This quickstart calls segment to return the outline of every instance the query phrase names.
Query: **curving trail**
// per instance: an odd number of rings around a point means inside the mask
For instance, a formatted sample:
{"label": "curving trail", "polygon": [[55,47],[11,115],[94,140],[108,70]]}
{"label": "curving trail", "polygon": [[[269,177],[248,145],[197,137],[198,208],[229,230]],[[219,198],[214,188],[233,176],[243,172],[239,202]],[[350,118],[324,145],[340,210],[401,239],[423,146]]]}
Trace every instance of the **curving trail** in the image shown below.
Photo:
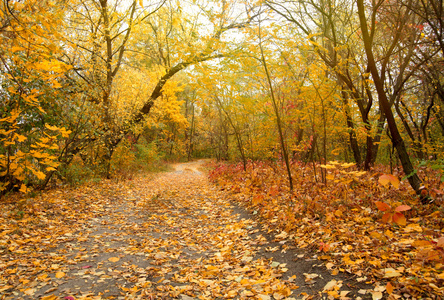
{"label": "curving trail", "polygon": [[[203,161],[174,165],[175,171],[157,175],[153,178],[141,177],[120,183],[109,181],[68,191],[52,191],[33,204],[34,215],[30,215],[29,227],[19,235],[10,230],[15,223],[6,219],[6,233],[0,236],[7,249],[0,247],[0,299],[167,299],[307,299],[320,298],[326,294],[319,293],[329,281],[331,290],[346,297],[346,279],[335,278],[335,285],[331,284],[331,274],[318,266],[319,262],[294,251],[283,241],[271,243],[247,214],[231,204],[226,194],[209,183],[201,168]],[[45,203],[55,203],[45,211],[41,208]]]}

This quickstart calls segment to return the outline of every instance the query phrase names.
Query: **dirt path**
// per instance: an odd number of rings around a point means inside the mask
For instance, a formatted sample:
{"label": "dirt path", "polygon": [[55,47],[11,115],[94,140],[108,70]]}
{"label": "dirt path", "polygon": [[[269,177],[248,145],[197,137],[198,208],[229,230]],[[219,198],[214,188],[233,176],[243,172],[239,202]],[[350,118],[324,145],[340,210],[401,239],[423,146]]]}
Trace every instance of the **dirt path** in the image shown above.
{"label": "dirt path", "polygon": [[[233,206],[226,194],[210,184],[200,169],[202,162],[174,165],[175,171],[159,175],[152,179],[143,177],[123,183],[106,182],[95,188],[91,187],[69,192],[55,192],[52,197],[60,197],[57,205],[66,205],[66,210],[53,208],[55,216],[62,211],[70,211],[47,235],[48,243],[43,236],[30,241],[34,228],[19,232],[7,230],[0,233],[4,246],[0,251],[0,299],[68,299],[293,299],[320,299],[331,295],[356,298],[367,298],[362,294],[355,294],[358,290],[353,279],[331,274],[317,259],[293,249],[284,236],[271,237],[261,231],[256,222],[241,209]],[[50,224],[50,213],[39,213],[33,222]]]}

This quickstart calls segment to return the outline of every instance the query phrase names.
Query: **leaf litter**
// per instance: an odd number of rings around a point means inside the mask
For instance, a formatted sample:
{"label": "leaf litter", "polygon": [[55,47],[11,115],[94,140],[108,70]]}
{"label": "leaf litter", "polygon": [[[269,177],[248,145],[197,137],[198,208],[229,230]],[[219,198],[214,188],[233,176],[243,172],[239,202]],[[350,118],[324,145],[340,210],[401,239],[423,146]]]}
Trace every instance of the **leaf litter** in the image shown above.
{"label": "leaf litter", "polygon": [[206,177],[191,166],[187,169],[182,166],[176,171],[152,177],[143,176],[120,182],[106,180],[76,188],[66,188],[48,191],[32,199],[22,199],[1,203],[0,228],[0,299],[68,299],[286,299],[315,299],[327,296],[332,299],[371,298],[370,288],[340,274],[335,276],[335,266],[323,267],[315,255],[298,250],[287,242],[288,235],[284,230],[274,236],[268,234],[267,226],[261,226],[239,207],[233,206],[229,194],[212,185]]}
{"label": "leaf litter", "polygon": [[[249,162],[246,172],[241,164],[230,164],[222,163],[214,166],[209,178],[222,189],[230,193],[234,201],[261,218],[262,229],[278,238],[285,238],[286,244],[317,253],[317,257],[332,274],[346,273],[355,275],[357,281],[374,285],[373,290],[363,289],[357,293],[375,299],[444,299],[444,216],[442,190],[444,185],[437,173],[423,168],[418,170],[424,181],[424,188],[430,191],[436,202],[429,205],[422,205],[406,183],[399,180],[404,175],[397,170],[394,175],[386,175],[381,168],[374,168],[372,172],[350,170],[350,165],[331,162],[325,165],[317,165],[316,168],[325,169],[327,184],[321,182],[319,174],[313,171],[313,165],[295,161],[292,166],[295,186],[293,191],[289,191],[284,165],[262,162]],[[305,275],[307,281],[314,280],[309,271]],[[329,292],[329,296],[340,298],[340,294]]]}

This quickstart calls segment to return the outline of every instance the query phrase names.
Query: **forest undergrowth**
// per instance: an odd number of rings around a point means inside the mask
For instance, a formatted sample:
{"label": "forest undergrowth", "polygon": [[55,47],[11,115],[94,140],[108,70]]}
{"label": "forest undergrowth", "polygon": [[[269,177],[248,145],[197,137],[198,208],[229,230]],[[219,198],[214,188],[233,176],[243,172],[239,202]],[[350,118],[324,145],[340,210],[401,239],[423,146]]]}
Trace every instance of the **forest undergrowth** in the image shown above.
{"label": "forest undergrowth", "polygon": [[[317,252],[319,258],[333,275],[342,272],[358,275],[358,281],[374,284],[379,281],[391,299],[412,298],[442,299],[444,294],[444,229],[443,184],[440,173],[425,167],[419,168],[418,174],[424,179],[424,186],[434,198],[434,203],[423,206],[413,191],[401,171],[395,170],[393,175],[388,175],[389,171],[380,165],[367,172],[357,170],[354,164],[332,162],[324,165],[316,165],[293,162],[292,169],[294,189],[290,192],[284,163],[250,162],[245,172],[242,164],[217,163],[210,175],[210,179],[222,189],[231,192],[234,201],[247,208],[261,219],[263,226],[282,240],[301,249]],[[324,172],[326,182],[321,181],[321,172]]]}

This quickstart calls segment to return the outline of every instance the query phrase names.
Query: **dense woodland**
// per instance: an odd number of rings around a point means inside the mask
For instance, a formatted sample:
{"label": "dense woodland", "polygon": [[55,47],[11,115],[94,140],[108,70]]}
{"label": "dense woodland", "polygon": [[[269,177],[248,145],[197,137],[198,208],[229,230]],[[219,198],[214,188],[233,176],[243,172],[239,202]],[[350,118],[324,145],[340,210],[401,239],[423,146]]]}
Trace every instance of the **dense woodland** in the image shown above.
{"label": "dense woodland", "polygon": [[[1,231],[0,292],[22,288],[26,295],[34,294],[13,268],[30,265],[24,272],[37,272],[38,264],[30,259],[45,249],[60,242],[52,230],[57,227],[59,236],[76,234],[73,228],[106,210],[114,190],[121,201],[136,205],[129,191],[138,185],[137,194],[144,195],[135,209],[156,204],[161,192],[189,205],[187,193],[194,189],[197,196],[228,193],[232,199],[263,220],[263,229],[274,234],[284,253],[288,245],[318,253],[332,276],[342,272],[357,275],[359,280],[376,285],[372,299],[407,297],[442,299],[444,282],[444,155],[444,8],[442,0],[59,0],[1,0],[0,7],[0,160]],[[135,178],[146,171],[156,171],[168,168],[165,162],[190,161],[199,158],[212,158],[219,163],[208,164],[211,183],[188,183],[171,175],[159,176],[155,184]],[[332,299],[347,299],[334,282],[325,292]],[[261,299],[282,299],[292,292],[282,288],[282,295],[271,289]],[[191,187],[182,193],[171,179]],[[225,298],[233,298],[235,294],[227,287]],[[59,271],[54,279],[63,278],[66,273]],[[52,192],[63,187],[71,192]],[[50,267],[53,258],[45,258]],[[241,286],[244,279],[232,283]]]}
{"label": "dense woodland", "polygon": [[[1,71],[0,170],[2,194],[14,190],[27,191],[45,186],[52,180],[75,181],[92,175],[110,177],[119,172],[136,169],[160,159],[188,159],[213,156],[219,160],[241,160],[245,166],[249,160],[294,161],[321,164],[334,160],[356,163],[359,169],[368,170],[376,164],[400,166],[415,191],[419,194],[422,183],[414,168],[420,163],[442,168],[444,138],[443,73],[444,66],[443,3],[437,0],[345,1],[318,0],[298,1],[114,1],[101,0],[43,1],[5,1],[0,6]],[[325,170],[320,170],[320,180],[326,182]]]}

